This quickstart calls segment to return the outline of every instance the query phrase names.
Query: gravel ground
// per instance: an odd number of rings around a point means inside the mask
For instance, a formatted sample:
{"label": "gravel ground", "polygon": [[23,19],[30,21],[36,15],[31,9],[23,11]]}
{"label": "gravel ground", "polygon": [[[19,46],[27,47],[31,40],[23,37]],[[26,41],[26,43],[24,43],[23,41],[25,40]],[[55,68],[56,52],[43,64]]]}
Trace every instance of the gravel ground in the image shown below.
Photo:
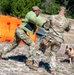
{"label": "gravel ground", "polygon": [[[25,65],[26,56],[28,55],[28,47],[26,45],[22,44],[21,43],[18,47],[9,53],[5,55],[3,55],[2,59],[0,61],[0,75],[51,75],[51,74],[47,72],[44,68],[39,68],[38,71],[34,71],[34,70],[27,68],[29,67]],[[58,75],[74,75],[74,61],[73,64],[69,64],[67,61],[61,62],[61,60],[65,60],[66,58],[65,53],[64,55],[65,46],[63,43],[62,46],[60,50],[60,52],[59,50],[57,54],[58,58],[57,65],[58,66],[58,70],[57,71]],[[7,47],[10,43],[8,42],[4,42],[2,43],[1,41],[0,46],[1,51],[3,48],[3,47]]]}

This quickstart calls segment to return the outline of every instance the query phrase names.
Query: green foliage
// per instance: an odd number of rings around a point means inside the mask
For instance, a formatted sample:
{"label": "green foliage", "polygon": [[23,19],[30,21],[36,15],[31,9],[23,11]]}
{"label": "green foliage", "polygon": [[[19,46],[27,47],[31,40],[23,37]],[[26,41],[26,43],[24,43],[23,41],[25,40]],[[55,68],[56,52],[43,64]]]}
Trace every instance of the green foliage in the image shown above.
{"label": "green foliage", "polygon": [[43,12],[51,15],[52,14],[57,14],[57,11],[60,5],[55,3],[57,1],[55,0],[54,0],[50,1],[52,0],[49,0],[45,1],[43,4],[42,2],[42,6],[41,6],[43,10]]}
{"label": "green foliage", "polygon": [[12,2],[12,7],[13,5],[12,10],[11,16],[12,14],[12,16],[23,17],[25,16],[27,12],[31,10],[32,6],[37,5],[39,4],[37,4],[39,0],[33,1],[35,0],[16,0]]}
{"label": "green foliage", "polygon": [[13,0],[7,0],[9,1],[5,0],[0,0],[0,9],[3,14],[10,14],[11,10],[11,1]]}
{"label": "green foliage", "polygon": [[27,12],[31,10],[32,6],[37,5],[41,8],[42,12],[43,13],[48,14],[52,15],[50,14],[57,14],[58,8],[61,6],[59,5],[63,5],[67,8],[67,12],[66,16],[69,17],[74,18],[74,0],[0,0],[0,11],[2,14],[14,16],[21,18],[20,17],[24,18]]}
{"label": "green foliage", "polygon": [[37,5],[39,5],[40,1],[41,0],[1,0],[0,3],[1,1],[0,6],[1,8],[0,9],[3,14],[14,16],[19,17],[24,17],[25,16],[27,12],[31,10],[32,6]]}

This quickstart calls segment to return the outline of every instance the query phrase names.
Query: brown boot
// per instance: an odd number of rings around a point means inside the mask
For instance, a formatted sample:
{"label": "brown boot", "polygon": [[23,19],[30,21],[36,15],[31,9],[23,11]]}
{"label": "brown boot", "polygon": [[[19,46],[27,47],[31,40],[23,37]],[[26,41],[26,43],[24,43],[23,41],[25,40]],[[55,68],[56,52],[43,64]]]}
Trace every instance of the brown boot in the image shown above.
{"label": "brown boot", "polygon": [[33,65],[33,61],[31,60],[27,60],[26,63],[27,66]]}
{"label": "brown boot", "polygon": [[37,71],[38,69],[38,67],[33,65],[30,65],[29,68],[34,70]]}
{"label": "brown boot", "polygon": [[34,64],[32,60],[28,60],[27,59],[26,64],[29,68],[37,71],[38,69],[38,67],[33,65]]}

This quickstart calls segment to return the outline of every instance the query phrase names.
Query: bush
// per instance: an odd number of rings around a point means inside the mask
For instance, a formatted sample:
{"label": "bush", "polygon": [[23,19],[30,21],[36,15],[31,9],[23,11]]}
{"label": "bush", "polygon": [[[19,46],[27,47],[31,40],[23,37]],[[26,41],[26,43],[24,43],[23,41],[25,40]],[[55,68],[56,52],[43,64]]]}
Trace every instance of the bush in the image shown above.
{"label": "bush", "polygon": [[67,8],[67,12],[66,16],[69,17],[74,18],[74,0],[0,0],[0,10],[2,14],[14,16],[21,18],[20,17],[24,18],[24,16],[25,16],[27,12],[31,10],[32,6],[37,5],[42,9],[42,13],[47,14],[51,14],[49,15],[56,14],[57,14],[58,8],[61,6],[59,5],[63,5]]}
{"label": "bush", "polygon": [[31,10],[32,6],[37,5],[39,5],[40,1],[41,0],[1,0],[0,7],[0,11],[1,9],[2,14],[14,16],[19,17],[24,17],[25,16],[27,12]]}

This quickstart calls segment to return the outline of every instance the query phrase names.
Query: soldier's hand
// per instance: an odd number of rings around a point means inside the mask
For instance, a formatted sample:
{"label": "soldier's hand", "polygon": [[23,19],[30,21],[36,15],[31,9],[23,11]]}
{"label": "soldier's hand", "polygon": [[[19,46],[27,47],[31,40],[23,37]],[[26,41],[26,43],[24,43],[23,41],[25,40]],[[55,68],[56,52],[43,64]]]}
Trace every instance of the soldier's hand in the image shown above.
{"label": "soldier's hand", "polygon": [[47,23],[44,23],[43,27],[45,30],[49,30],[50,26],[50,22],[48,21],[45,22]]}
{"label": "soldier's hand", "polygon": [[64,30],[68,32],[71,28],[71,26],[69,26]]}

